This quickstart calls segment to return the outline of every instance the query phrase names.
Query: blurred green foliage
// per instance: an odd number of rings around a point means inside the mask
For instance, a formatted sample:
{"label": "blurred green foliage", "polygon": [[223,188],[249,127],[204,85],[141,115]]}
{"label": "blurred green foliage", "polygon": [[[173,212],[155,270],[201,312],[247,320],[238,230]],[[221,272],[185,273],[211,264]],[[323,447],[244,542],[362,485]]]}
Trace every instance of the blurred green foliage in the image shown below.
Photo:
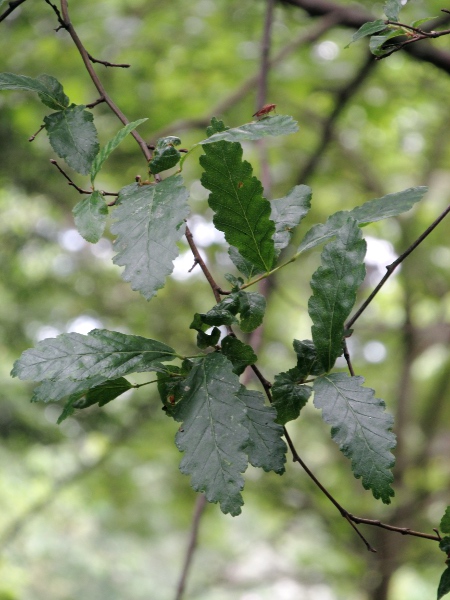
{"label": "blurred green foliage", "polygon": [[[37,340],[66,331],[86,332],[97,326],[156,338],[188,354],[195,346],[195,331],[185,335],[194,312],[207,312],[215,302],[198,270],[186,273],[194,261],[183,242],[181,267],[150,305],[120,279],[120,269],[112,264],[112,248],[108,235],[92,247],[76,234],[71,211],[80,198],[48,161],[54,157],[44,133],[26,141],[40,126],[46,109],[29,93],[5,92],[0,95],[0,379],[1,474],[0,479],[0,600],[39,600],[172,598],[182,563],[195,497],[187,478],[178,473],[179,454],[173,442],[177,426],[165,417],[155,390],[149,386],[55,426],[61,408],[50,405],[29,405],[32,388],[8,376],[14,359]],[[312,209],[291,245],[295,248],[307,227],[339,209],[350,209],[368,199],[417,185],[430,185],[426,200],[405,216],[369,226],[364,232],[369,237],[368,276],[359,300],[369,294],[395,256],[403,251],[447,205],[450,184],[448,103],[450,76],[401,53],[379,62],[343,110],[329,144],[307,182],[296,179],[318,144],[325,119],[332,112],[337,91],[346,86],[365,59],[367,47],[363,40],[344,50],[353,32],[335,26],[313,44],[301,44],[270,72],[268,100],[300,122],[300,133],[268,142],[273,198],[284,196],[295,183],[306,183],[313,188]],[[354,366],[396,417],[400,443],[396,497],[391,508],[381,506],[354,481],[348,465],[330,439],[329,431],[311,405],[289,429],[304,460],[350,512],[429,532],[437,526],[448,502],[449,477],[450,253],[445,221],[409,258],[356,324],[350,343]],[[365,533],[378,550],[378,557],[365,552],[360,540],[297,466],[289,463],[285,476],[248,472],[243,515],[234,520],[221,514],[217,506],[207,506],[186,599],[243,600],[307,598],[359,600],[373,598],[388,563],[392,573],[389,599],[421,600],[434,594],[443,567],[441,554],[433,542],[365,528]],[[265,3],[239,0],[110,0],[73,3],[70,16],[82,40],[94,58],[132,64],[130,70],[95,66],[107,89],[130,120],[149,117],[139,132],[152,142],[162,135],[177,135],[185,148],[205,137],[204,128],[171,127],[173,122],[204,118],[258,70]],[[0,69],[34,77],[45,72],[59,79],[73,102],[92,103],[97,97],[70,37],[58,27],[48,4],[25,2],[0,27]],[[291,339],[311,337],[306,305],[310,292],[308,282],[319,261],[319,250],[281,272],[271,281],[268,315],[259,356],[266,378],[295,365]],[[187,161],[183,172],[191,193],[191,227],[219,282],[230,268],[225,249],[207,226],[211,219],[197,161]],[[133,139],[129,136],[109,159],[97,180],[97,188],[115,191],[145,173],[145,163]],[[276,5],[272,55],[317,25],[296,7]],[[219,115],[230,127],[249,120],[256,107],[253,87]],[[102,145],[119,130],[119,123],[102,103],[93,110]],[[404,9],[410,21],[439,13],[441,3],[414,1]],[[244,151],[258,175],[258,148],[248,142]],[[367,0],[358,3],[380,18],[382,4]],[[444,51],[448,46],[448,37],[432,43]],[[86,188],[88,181],[74,174],[76,183]]]}

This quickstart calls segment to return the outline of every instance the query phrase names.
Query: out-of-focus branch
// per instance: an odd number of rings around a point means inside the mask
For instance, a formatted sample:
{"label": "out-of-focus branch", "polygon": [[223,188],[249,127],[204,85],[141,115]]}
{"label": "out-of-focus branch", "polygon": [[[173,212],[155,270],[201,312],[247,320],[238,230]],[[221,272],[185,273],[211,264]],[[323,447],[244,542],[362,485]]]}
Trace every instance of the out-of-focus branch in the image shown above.
{"label": "out-of-focus branch", "polygon": [[26,1],[27,0],[13,0],[15,1],[11,1],[7,4],[9,4],[8,8],[0,15],[0,22],[1,22],[7,18],[15,9]]}

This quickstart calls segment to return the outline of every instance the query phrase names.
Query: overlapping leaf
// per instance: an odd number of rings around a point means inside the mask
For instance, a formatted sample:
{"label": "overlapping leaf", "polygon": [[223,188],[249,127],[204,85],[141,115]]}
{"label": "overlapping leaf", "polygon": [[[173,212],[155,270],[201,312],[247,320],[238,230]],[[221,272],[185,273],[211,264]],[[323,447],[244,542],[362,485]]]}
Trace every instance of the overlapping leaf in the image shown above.
{"label": "overlapping leaf", "polygon": [[101,375],[96,376],[81,380],[73,380],[69,379],[55,380],[53,379],[43,380],[34,390],[31,402],[55,402],[69,396],[76,396],[81,397],[90,389],[105,382],[108,379]]}
{"label": "overlapping leaf", "polygon": [[221,141],[236,142],[247,140],[257,140],[269,136],[275,136],[296,133],[299,129],[296,121],[291,116],[283,115],[275,115],[234,128],[227,129],[224,131],[218,131],[198,144],[205,145]]}
{"label": "overlapping leaf", "polygon": [[93,243],[97,243],[103,234],[108,214],[108,208],[102,194],[98,191],[94,189],[93,193],[87,196],[76,205],[73,210],[75,224],[81,236],[89,242]]}
{"label": "overlapping leaf", "polygon": [[322,265],[314,274],[310,283],[313,293],[309,300],[308,311],[313,322],[312,335],[318,358],[326,372],[332,368],[338,356],[342,354],[344,330],[344,324],[356,300],[356,291],[364,279],[365,273],[364,259],[366,250],[366,244],[356,221],[349,217],[346,222],[339,231],[335,240],[326,245],[322,253]]}
{"label": "overlapping leaf", "polygon": [[91,183],[93,184],[95,179],[102,167],[104,163],[110,155],[126,137],[130,133],[140,125],[149,119],[143,118],[127,124],[103,147],[95,157],[90,170]]}
{"label": "overlapping leaf", "polygon": [[238,376],[244,371],[246,367],[257,362],[257,357],[252,348],[252,347],[244,343],[235,337],[228,334],[222,341],[221,344],[222,352],[233,365],[233,370]]}
{"label": "overlapping leaf", "polygon": [[392,417],[384,411],[385,406],[383,401],[374,397],[374,390],[363,387],[364,377],[350,377],[343,373],[335,373],[317,378],[314,383],[314,404],[318,409],[322,409],[322,419],[332,427],[331,432],[332,438],[339,446],[344,455],[351,460],[352,469],[356,478],[361,478],[364,488],[371,490],[375,498],[380,498],[384,503],[389,504],[394,493],[390,485],[393,480],[391,470],[395,461],[391,451],[395,446],[395,437],[391,430],[393,423]]}
{"label": "overlapping leaf", "polygon": [[360,226],[383,219],[398,215],[411,209],[414,204],[421,200],[429,188],[423,186],[421,187],[410,188],[397,193],[389,194],[380,198],[369,201],[360,206],[355,208],[350,211],[341,211],[331,215],[325,224],[319,224],[314,226],[307,232],[297,251],[298,253],[312,248],[335,236],[347,219],[350,217],[354,218]]}
{"label": "overlapping leaf", "polygon": [[205,171],[201,179],[203,186],[210,190],[209,204],[215,212],[214,221],[216,228],[223,232],[228,243],[236,247],[242,256],[258,268],[267,271],[272,268],[275,257],[274,243],[272,237],[275,231],[275,224],[270,219],[271,210],[270,203],[262,196],[263,188],[258,179],[252,175],[252,167],[248,162],[242,160],[242,149],[240,144],[223,141],[203,146],[206,154],[200,157],[200,162]]}
{"label": "overlapping leaf", "polygon": [[380,19],[365,23],[352,35],[351,42],[345,47],[347,48],[352,43],[364,37],[377,33],[386,29],[386,25],[384,19]]}
{"label": "overlapping leaf", "polygon": [[440,529],[443,533],[447,533],[450,534],[450,506],[448,506],[441,520],[440,525]]}
{"label": "overlapping leaf", "polygon": [[271,201],[271,220],[274,221],[276,229],[274,236],[275,249],[277,254],[289,244],[294,229],[306,215],[310,209],[312,193],[311,188],[305,185],[298,185],[293,188],[285,197]]}
{"label": "overlapping leaf", "polygon": [[47,106],[54,110],[63,110],[69,106],[69,99],[64,93],[62,85],[54,77],[44,74],[35,79],[27,76],[10,73],[0,73],[0,90],[17,90],[32,91],[37,93],[41,101]]}
{"label": "overlapping leaf", "polygon": [[177,447],[185,453],[179,468],[183,473],[191,475],[191,485],[197,491],[204,492],[209,502],[220,503],[221,510],[234,516],[240,514],[243,503],[241,494],[244,484],[242,473],[246,470],[248,460],[245,450],[248,444],[249,434],[245,426],[246,418],[246,409],[237,397],[240,387],[239,381],[230,362],[219,353],[212,353],[195,364],[184,382],[184,396],[174,408],[174,418],[183,422],[176,436]]}
{"label": "overlapping leaf", "polygon": [[93,115],[82,105],[74,105],[63,110],[50,114],[44,118],[45,127],[47,131],[51,145],[55,152],[62,158],[64,158],[68,165],[76,171],[84,175],[89,173],[94,159],[98,152],[99,148],[97,137],[97,132],[93,122]]}
{"label": "overlapping leaf", "polygon": [[275,381],[272,387],[273,405],[277,412],[277,418],[276,422],[283,425],[288,422],[297,418],[310,397],[312,391],[310,387],[299,383],[302,379],[300,371],[297,367],[285,372],[275,375]]}
{"label": "overlapping leaf", "polygon": [[402,5],[402,0],[387,0],[384,7],[384,12],[387,18],[388,19],[394,21],[398,21],[398,16],[403,4]]}
{"label": "overlapping leaf", "polygon": [[[262,322],[264,317],[266,306],[265,298],[257,292],[250,292],[238,291],[227,295],[222,301],[217,303],[209,312],[200,314],[197,312],[190,327],[197,330],[203,329],[203,325],[215,326],[239,324],[242,331],[249,333],[258,327]],[[240,313],[240,322],[235,316]]]}
{"label": "overlapping leaf", "polygon": [[173,261],[179,254],[177,243],[185,232],[185,220],[189,211],[187,202],[188,192],[180,175],[174,175],[155,185],[146,185],[132,184],[122,189],[119,194],[119,205],[114,214],[115,222],[111,228],[112,233],[116,235],[115,247],[117,253],[113,261],[116,265],[125,266],[122,276],[125,281],[130,282],[132,289],[139,291],[148,301],[164,285],[165,279],[173,270]]}
{"label": "overlapping leaf", "polygon": [[135,372],[164,370],[160,362],[173,360],[176,356],[174,350],[165,344],[152,339],[105,330],[96,329],[85,335],[74,333],[62,334],[55,338],[48,338],[38,343],[35,347],[25,351],[15,363],[11,375],[24,379],[38,382],[53,379],[70,380],[85,380],[98,376],[113,379]]}
{"label": "overlapping leaf", "polygon": [[264,402],[264,397],[261,392],[248,390],[243,386],[241,386],[238,396],[245,406],[247,414],[245,425],[249,433],[249,439],[246,449],[250,463],[255,467],[263,468],[266,471],[273,471],[279,474],[283,474],[285,470],[286,454],[287,449],[286,445],[282,439],[283,433],[283,427],[275,421],[277,414],[275,409],[271,406],[266,406]]}

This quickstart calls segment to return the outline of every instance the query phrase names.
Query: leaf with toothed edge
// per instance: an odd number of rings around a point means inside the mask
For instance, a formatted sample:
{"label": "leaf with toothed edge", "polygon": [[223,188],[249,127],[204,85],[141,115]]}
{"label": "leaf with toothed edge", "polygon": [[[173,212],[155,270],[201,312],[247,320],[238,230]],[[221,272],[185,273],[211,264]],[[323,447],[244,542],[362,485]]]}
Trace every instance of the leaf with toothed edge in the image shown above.
{"label": "leaf with toothed edge", "polygon": [[104,197],[99,191],[95,190],[88,196],[76,204],[73,210],[75,224],[81,236],[87,241],[91,243],[97,243],[100,239],[104,231],[108,214],[108,209]]}

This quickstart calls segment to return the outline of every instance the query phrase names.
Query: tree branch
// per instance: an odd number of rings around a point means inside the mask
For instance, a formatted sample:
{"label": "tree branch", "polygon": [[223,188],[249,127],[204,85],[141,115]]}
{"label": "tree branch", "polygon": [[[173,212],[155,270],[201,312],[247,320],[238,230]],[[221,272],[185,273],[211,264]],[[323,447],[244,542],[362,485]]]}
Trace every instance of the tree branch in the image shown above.
{"label": "tree branch", "polygon": [[15,9],[26,1],[27,0],[13,0],[15,1],[11,1],[7,4],[9,4],[8,8],[0,15],[0,22],[4,21]]}

